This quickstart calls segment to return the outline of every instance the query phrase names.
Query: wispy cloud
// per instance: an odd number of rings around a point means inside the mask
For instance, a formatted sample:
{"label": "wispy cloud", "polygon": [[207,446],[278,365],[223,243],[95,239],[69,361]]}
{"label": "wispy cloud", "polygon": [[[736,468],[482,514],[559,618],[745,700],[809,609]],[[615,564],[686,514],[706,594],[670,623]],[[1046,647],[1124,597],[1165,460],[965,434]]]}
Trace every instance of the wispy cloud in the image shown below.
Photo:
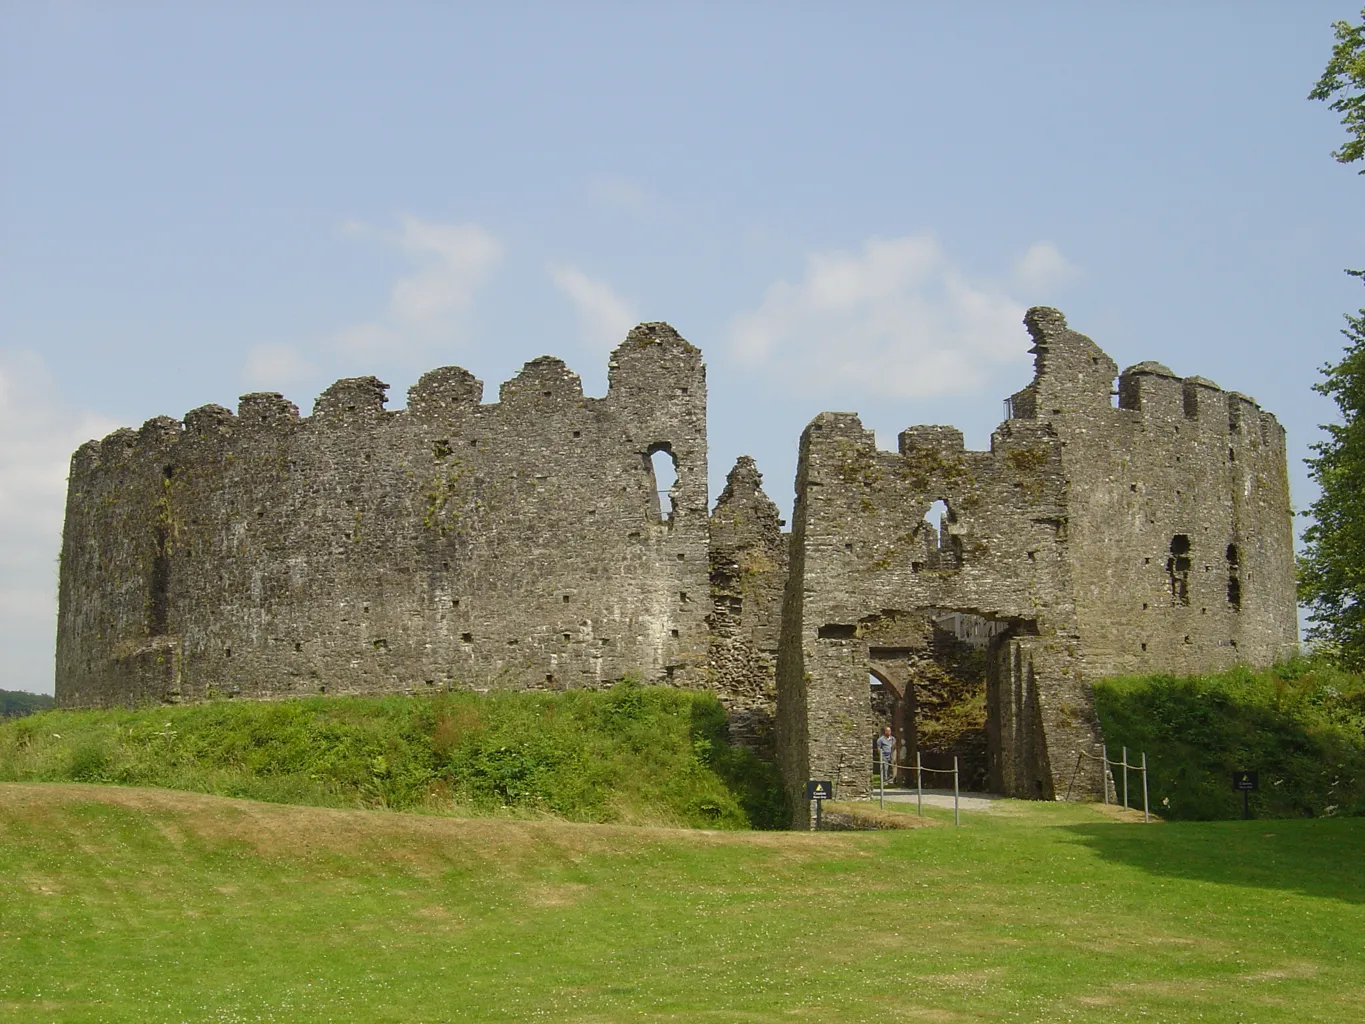
{"label": "wispy cloud", "polygon": [[585,342],[595,348],[610,349],[619,343],[638,321],[630,305],[606,283],[592,278],[577,268],[569,265],[560,265],[549,268],[555,284],[574,306],[578,316],[581,335]]}
{"label": "wispy cloud", "polygon": [[53,678],[53,641],[56,619],[56,571],[69,460],[73,450],[84,441],[105,435],[116,425],[93,413],[72,409],[63,400],[41,359],[30,351],[0,351],[0,434],[6,441],[0,448],[0,521],[6,525],[0,532],[0,641],[7,652],[0,673],[0,688],[52,691]]}
{"label": "wispy cloud", "polygon": [[266,388],[282,388],[292,383],[312,378],[317,368],[294,347],[286,345],[258,345],[248,351],[243,376],[248,386]]}
{"label": "wispy cloud", "polygon": [[[917,235],[891,239],[868,239],[857,252],[837,251],[809,255],[803,279],[794,284],[781,279],[770,286],[758,307],[733,319],[730,334],[732,352],[741,363],[762,368],[790,384],[812,393],[830,386],[889,397],[927,397],[976,392],[986,383],[992,366],[1026,360],[1028,341],[1020,322],[1026,307],[998,282],[972,279],[954,264],[931,235]],[[1028,264],[1033,273],[1047,271],[1049,254],[1041,250]]]}
{"label": "wispy cloud", "polygon": [[341,235],[375,242],[400,249],[412,267],[392,282],[386,307],[372,319],[342,327],[321,337],[292,344],[262,344],[251,349],[243,366],[243,379],[252,386],[277,387],[312,376],[319,365],[329,367],[338,362],[374,361],[376,357],[396,357],[407,362],[418,361],[431,346],[464,341],[468,317],[478,293],[502,258],[503,246],[492,234],[478,225],[440,223],[404,215],[395,233],[352,220],[339,225]]}
{"label": "wispy cloud", "polygon": [[1033,244],[1014,266],[1013,275],[1015,282],[1023,289],[1048,291],[1071,282],[1080,274],[1077,268],[1065,258],[1052,242],[1042,241]]}
{"label": "wispy cloud", "polygon": [[663,209],[663,204],[655,195],[638,183],[622,177],[608,176],[591,179],[587,185],[588,194],[595,200],[603,205],[624,210],[637,216],[648,217],[660,213]]}
{"label": "wispy cloud", "polygon": [[415,272],[397,280],[391,289],[390,312],[393,322],[424,340],[445,340],[458,331],[460,316],[472,305],[475,294],[502,256],[502,245],[484,229],[475,225],[447,225],[404,217],[398,243],[419,268]]}

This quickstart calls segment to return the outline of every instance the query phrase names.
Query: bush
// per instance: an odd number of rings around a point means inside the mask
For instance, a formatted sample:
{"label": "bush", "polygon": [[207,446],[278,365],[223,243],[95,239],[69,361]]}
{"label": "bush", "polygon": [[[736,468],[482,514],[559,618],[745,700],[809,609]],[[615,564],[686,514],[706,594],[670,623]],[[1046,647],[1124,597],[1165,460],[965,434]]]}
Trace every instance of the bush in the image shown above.
{"label": "bush", "polygon": [[1251,795],[1253,813],[1260,817],[1291,817],[1365,814],[1365,679],[1324,662],[1302,658],[1264,670],[1238,668],[1219,674],[1178,678],[1164,675],[1107,680],[1095,686],[1096,706],[1110,753],[1126,744],[1133,756],[1146,750],[1150,771],[1150,795],[1154,811],[1175,819],[1212,819],[1240,817],[1243,797],[1231,789],[1231,773],[1245,768],[1259,771],[1260,791]]}
{"label": "bush", "polygon": [[489,814],[549,815],[579,821],[647,822],[717,828],[780,827],[786,820],[775,767],[728,743],[724,708],[709,694],[624,683],[604,692],[472,694],[448,693],[417,697],[314,697],[276,702],[220,702],[129,711],[53,711],[0,725],[0,780],[105,782],[181,789],[282,802]]}

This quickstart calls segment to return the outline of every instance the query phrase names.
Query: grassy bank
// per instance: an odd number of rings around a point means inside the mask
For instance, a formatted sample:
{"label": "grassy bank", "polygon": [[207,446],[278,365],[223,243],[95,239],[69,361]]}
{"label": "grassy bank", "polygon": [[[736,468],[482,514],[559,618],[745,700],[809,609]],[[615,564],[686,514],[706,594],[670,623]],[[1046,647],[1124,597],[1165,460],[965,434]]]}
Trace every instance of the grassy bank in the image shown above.
{"label": "grassy bank", "polygon": [[1095,686],[1097,708],[1111,755],[1125,743],[1131,751],[1147,751],[1151,774],[1151,796],[1156,810],[1170,819],[1232,819],[1241,815],[1241,796],[1230,789],[1232,771],[1258,769],[1261,789],[1250,798],[1256,815],[1269,818],[1365,815],[1365,678],[1302,658],[1264,671],[1239,668],[1226,673],[1187,677],[1156,676],[1107,680]]}
{"label": "grassy bank", "polygon": [[1000,801],[988,812],[964,812],[963,825],[874,833],[715,832],[487,819],[480,820],[272,805],[173,792],[100,786],[0,785],[0,1019],[75,1022],[575,1021],[585,1022],[701,1020],[846,1024],[889,1021],[1160,1022],[1338,1022],[1365,1018],[1365,819],[1132,825],[1103,820],[1092,807]]}
{"label": "grassy bank", "polygon": [[229,702],[127,711],[54,711],[0,724],[0,780],[117,783],[321,806],[432,810],[468,814],[552,815],[575,821],[656,823],[721,828],[782,825],[786,821],[774,768],[726,742],[724,711],[712,695],[623,683],[607,692],[476,694],[447,693],[420,697],[320,697],[277,702]]}

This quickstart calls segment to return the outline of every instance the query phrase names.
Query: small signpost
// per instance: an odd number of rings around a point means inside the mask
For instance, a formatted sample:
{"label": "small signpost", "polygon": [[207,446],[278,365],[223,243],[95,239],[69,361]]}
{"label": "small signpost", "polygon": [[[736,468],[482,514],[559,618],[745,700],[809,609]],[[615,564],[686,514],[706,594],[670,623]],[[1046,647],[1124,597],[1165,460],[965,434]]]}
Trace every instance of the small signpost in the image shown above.
{"label": "small signpost", "polygon": [[833,799],[834,793],[832,780],[808,780],[806,786],[806,797],[808,801],[814,800],[816,806],[815,823],[815,829],[819,831],[821,823],[821,810],[823,801],[827,799]]}
{"label": "small signpost", "polygon": [[1243,820],[1250,819],[1249,806],[1249,792],[1259,790],[1258,774],[1257,770],[1240,770],[1233,773],[1232,778],[1232,786],[1235,791],[1241,791],[1243,796]]}

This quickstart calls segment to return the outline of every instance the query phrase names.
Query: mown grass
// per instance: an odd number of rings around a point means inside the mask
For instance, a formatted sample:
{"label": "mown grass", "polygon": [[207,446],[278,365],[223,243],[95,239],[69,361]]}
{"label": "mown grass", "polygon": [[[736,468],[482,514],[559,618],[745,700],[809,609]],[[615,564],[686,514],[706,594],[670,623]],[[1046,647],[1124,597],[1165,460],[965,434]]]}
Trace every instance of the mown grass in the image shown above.
{"label": "mown grass", "polygon": [[727,743],[724,708],[709,694],[623,683],[606,692],[476,694],[449,693],[420,697],[321,697],[275,702],[228,702],[134,710],[54,711],[0,724],[0,781],[92,782],[161,787],[279,802],[339,807],[376,807],[469,814],[549,815],[577,821],[655,823],[719,828],[776,827],[788,821],[774,767]]}
{"label": "mown grass", "polygon": [[1246,769],[1259,771],[1260,791],[1250,797],[1256,816],[1269,818],[1365,815],[1365,679],[1321,661],[1300,659],[1262,670],[1239,668],[1223,673],[1188,677],[1156,676],[1105,680],[1095,686],[1097,710],[1112,757],[1126,744],[1135,759],[1139,750],[1147,752],[1150,770],[1150,796],[1155,808],[1165,817],[1192,820],[1240,818],[1242,797],[1231,789],[1231,773]]}
{"label": "mown grass", "polygon": [[881,833],[746,833],[441,817],[272,805],[165,791],[9,784],[0,795],[0,1019],[76,1022],[247,1021],[794,1021],[802,1024],[887,1021],[1072,1021],[1343,1022],[1365,1017],[1365,819],[1132,825],[1102,819],[1091,807],[1001,801],[988,812],[964,812],[964,825]]}

